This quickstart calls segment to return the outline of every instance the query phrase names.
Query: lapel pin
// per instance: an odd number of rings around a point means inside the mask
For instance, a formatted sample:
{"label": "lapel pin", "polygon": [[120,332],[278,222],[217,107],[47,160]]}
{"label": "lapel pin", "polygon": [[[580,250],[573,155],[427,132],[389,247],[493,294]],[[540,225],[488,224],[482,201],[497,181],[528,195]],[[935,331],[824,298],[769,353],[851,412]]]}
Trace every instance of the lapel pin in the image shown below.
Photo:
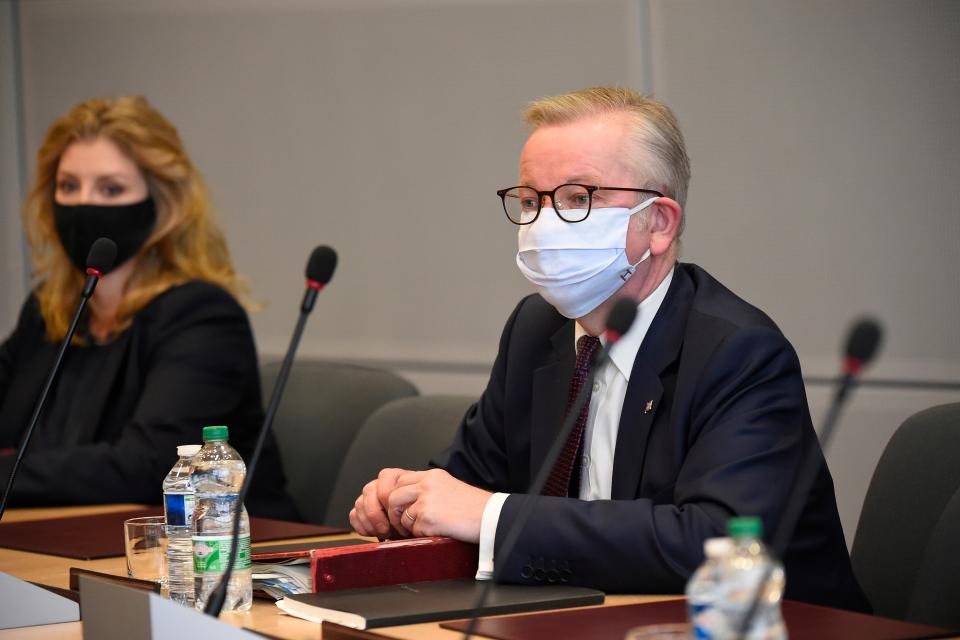
{"label": "lapel pin", "polygon": [[645,406],[644,413],[645,415],[653,410],[653,400],[648,400]]}

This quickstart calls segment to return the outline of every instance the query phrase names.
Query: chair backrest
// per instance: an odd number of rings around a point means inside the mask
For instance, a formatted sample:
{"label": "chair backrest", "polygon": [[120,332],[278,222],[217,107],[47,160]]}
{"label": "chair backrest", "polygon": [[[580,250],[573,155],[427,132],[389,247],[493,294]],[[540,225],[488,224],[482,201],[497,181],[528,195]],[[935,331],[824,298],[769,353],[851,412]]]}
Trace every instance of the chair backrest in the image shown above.
{"label": "chair backrest", "polygon": [[367,482],[375,478],[382,468],[393,467],[412,469],[426,469],[431,457],[443,451],[452,443],[455,432],[468,408],[477,400],[473,396],[431,395],[399,399],[382,406],[370,416],[354,439],[347,454],[329,500],[325,523],[334,526],[349,526],[348,513]]}
{"label": "chair backrest", "polygon": [[[855,573],[877,615],[912,621],[939,624],[936,620],[911,619],[911,604],[918,586],[918,580],[932,536],[948,504],[960,486],[960,402],[931,408],[909,417],[898,429],[885,448],[876,468],[865,499],[851,553]],[[952,593],[953,603],[960,603],[960,593]]]}
{"label": "chair backrest", "polygon": [[960,628],[960,554],[957,549],[960,544],[960,490],[957,490],[948,503],[928,542],[921,565],[907,618],[913,621],[955,629]]}
{"label": "chair backrest", "polygon": [[[382,405],[394,399],[417,395],[416,387],[403,378],[385,370],[327,361],[306,359],[295,361],[273,427],[287,478],[287,489],[306,522],[319,523],[323,521],[329,497],[344,457],[355,435],[369,415]],[[278,362],[261,366],[261,381],[267,403],[280,367]]]}

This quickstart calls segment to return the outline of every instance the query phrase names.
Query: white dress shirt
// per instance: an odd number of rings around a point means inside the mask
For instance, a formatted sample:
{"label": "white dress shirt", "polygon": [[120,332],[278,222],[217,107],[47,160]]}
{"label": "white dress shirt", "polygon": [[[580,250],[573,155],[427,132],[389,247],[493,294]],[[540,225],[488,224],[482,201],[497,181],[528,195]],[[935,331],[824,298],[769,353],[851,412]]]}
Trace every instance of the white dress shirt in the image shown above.
{"label": "white dress shirt", "polygon": [[[637,316],[629,331],[611,347],[609,360],[594,372],[588,419],[585,427],[579,498],[583,500],[609,499],[611,495],[614,457],[621,413],[632,368],[640,347],[665,297],[674,273],[672,268],[659,286],[638,305]],[[491,579],[494,567],[493,551],[498,521],[503,505],[509,494],[495,492],[488,501],[482,515],[480,534],[479,562],[476,579]],[[575,327],[575,340],[588,333],[577,323]]]}

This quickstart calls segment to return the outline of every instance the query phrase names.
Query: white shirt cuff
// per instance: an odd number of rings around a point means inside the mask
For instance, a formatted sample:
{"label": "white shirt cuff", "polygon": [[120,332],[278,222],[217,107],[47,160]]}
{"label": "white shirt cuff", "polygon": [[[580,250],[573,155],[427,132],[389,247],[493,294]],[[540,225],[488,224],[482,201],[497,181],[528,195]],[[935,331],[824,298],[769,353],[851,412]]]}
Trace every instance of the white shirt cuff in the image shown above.
{"label": "white shirt cuff", "polygon": [[480,530],[478,570],[474,579],[479,580],[487,580],[492,579],[494,570],[494,545],[498,522],[502,508],[509,494],[503,493],[494,493],[488,500],[482,515]]}

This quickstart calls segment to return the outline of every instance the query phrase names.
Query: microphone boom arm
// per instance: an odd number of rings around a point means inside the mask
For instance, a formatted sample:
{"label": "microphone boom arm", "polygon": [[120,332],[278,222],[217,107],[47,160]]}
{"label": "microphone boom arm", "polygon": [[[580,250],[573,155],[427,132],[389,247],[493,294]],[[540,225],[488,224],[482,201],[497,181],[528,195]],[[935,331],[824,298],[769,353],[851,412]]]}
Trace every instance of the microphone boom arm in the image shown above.
{"label": "microphone boom arm", "polygon": [[69,346],[72,341],[82,313],[99,277],[92,274],[87,277],[87,283],[85,287],[78,307],[55,359],[54,364],[49,373],[30,419],[27,429],[22,439],[12,468],[8,477],[2,499],[0,503],[0,519],[1,521],[14,483],[16,475],[40,416],[48,394],[58,374],[62,361]]}
{"label": "microphone boom arm", "polygon": [[[525,494],[521,496],[522,502],[515,520],[511,523],[499,552],[503,558],[508,557],[516,545],[532,514],[534,502],[542,497],[540,494],[576,423],[576,419],[580,414],[587,401],[587,394],[582,391],[591,388],[595,370],[605,363],[609,356],[609,348],[603,350],[590,369],[586,379],[569,412],[568,417],[562,425],[560,431],[555,437],[535,477],[531,482]],[[504,562],[495,563],[492,577],[484,583],[474,605],[473,610],[463,636],[464,640],[468,640],[473,634],[479,619],[479,613],[486,602],[493,584],[497,582],[503,572]]]}
{"label": "microphone boom arm", "polygon": [[238,496],[239,500],[232,523],[231,544],[227,565],[218,584],[210,594],[203,612],[214,617],[218,617],[225,603],[229,582],[233,573],[238,552],[239,531],[244,502],[249,491],[255,469],[279,406],[283,391],[293,365],[294,357],[304,330],[307,317],[312,310],[318,294],[332,278],[337,262],[336,252],[328,246],[317,246],[311,253],[306,269],[307,288],[301,303],[300,313],[272,393],[270,401]]}
{"label": "microphone boom arm", "polygon": [[[301,309],[286,355],[280,369],[254,450],[247,468],[243,484],[240,491],[238,505],[233,518],[231,538],[232,542],[228,562],[220,581],[210,595],[203,612],[214,617],[218,617],[225,603],[229,582],[233,573],[238,552],[238,540],[244,502],[248,494],[256,466],[278,409],[286,383],[293,365],[294,357],[304,330],[309,311]],[[309,288],[305,295],[316,294],[315,289]]]}

